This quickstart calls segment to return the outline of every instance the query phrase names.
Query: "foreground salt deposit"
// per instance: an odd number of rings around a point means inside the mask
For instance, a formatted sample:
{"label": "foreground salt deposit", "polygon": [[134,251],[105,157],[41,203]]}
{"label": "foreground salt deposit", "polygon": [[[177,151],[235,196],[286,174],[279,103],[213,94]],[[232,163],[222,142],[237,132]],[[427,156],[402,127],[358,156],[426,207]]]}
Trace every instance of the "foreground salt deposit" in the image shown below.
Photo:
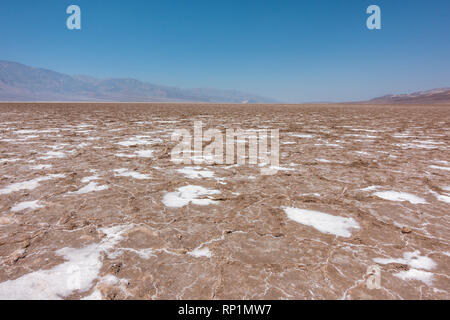
{"label": "foreground salt deposit", "polygon": [[76,291],[84,292],[90,289],[94,280],[98,277],[100,269],[102,265],[101,259],[101,253],[111,251],[114,247],[122,238],[122,233],[131,227],[127,226],[116,226],[100,230],[106,234],[106,236],[101,243],[91,245],[77,249],[73,248],[63,248],[55,252],[59,256],[63,257],[66,262],[47,270],[39,270],[25,275],[16,279],[0,283],[0,299],[8,300],[23,299],[39,300],[44,299],[61,299]]}

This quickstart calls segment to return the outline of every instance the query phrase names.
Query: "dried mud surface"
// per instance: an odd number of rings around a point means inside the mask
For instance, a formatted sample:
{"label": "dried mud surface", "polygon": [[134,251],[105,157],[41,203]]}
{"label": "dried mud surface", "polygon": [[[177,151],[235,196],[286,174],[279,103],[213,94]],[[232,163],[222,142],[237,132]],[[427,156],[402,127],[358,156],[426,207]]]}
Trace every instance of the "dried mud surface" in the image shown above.
{"label": "dried mud surface", "polygon": [[[265,105],[100,104],[18,104],[0,103],[0,298],[125,299],[450,299],[450,294],[450,168],[450,106]],[[258,167],[250,165],[182,165],[171,162],[170,152],[175,144],[170,138],[174,129],[193,130],[194,120],[202,120],[206,128],[280,129],[280,170],[273,176],[261,175]],[[351,236],[339,236],[290,219],[285,211],[286,207],[317,211],[344,218],[351,218],[360,226],[351,230]],[[210,200],[208,205],[191,203],[179,208],[167,207],[162,200],[167,195],[189,184],[217,191],[199,198]],[[371,290],[367,285],[368,269],[374,266],[380,270],[380,287]],[[186,167],[199,167],[187,170],[210,172],[202,177],[179,172]],[[403,192],[403,201],[396,201],[388,191]]]}

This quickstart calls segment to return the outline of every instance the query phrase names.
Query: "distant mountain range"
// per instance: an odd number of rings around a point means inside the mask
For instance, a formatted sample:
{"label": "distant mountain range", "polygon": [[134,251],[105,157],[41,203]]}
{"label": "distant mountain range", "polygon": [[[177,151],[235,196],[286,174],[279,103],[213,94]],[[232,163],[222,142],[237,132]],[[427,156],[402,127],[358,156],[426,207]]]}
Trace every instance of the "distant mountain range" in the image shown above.
{"label": "distant mountain range", "polygon": [[[72,76],[45,69],[27,66],[20,63],[0,60],[0,101],[58,101],[63,102],[67,101],[80,102],[195,102],[228,103],[280,103],[280,101],[234,90],[225,90],[206,88],[186,89],[152,84],[129,78],[121,78],[99,79],[84,75],[78,75]],[[358,103],[381,104],[450,104],[450,87],[408,94],[388,95]]]}
{"label": "distant mountain range", "polygon": [[390,95],[386,95],[381,97],[375,98],[366,102],[366,103],[385,104],[450,104],[450,88],[441,88],[439,89],[433,89],[433,90],[417,92],[409,94]]}
{"label": "distant mountain range", "polygon": [[31,67],[19,63],[0,60],[0,101],[50,101],[111,102],[212,102],[235,103],[276,103],[276,100],[234,90],[224,90],[204,88],[186,89],[152,84],[129,78],[99,79],[88,76],[80,75],[72,76],[45,69]]}

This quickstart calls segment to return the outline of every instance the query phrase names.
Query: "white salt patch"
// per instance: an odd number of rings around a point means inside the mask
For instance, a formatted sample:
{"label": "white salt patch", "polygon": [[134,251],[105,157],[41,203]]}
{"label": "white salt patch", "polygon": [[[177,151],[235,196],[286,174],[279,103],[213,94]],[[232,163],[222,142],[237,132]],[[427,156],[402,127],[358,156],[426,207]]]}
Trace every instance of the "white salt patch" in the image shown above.
{"label": "white salt patch", "polygon": [[288,135],[292,137],[305,138],[311,138],[314,136],[311,134],[290,134]]}
{"label": "white salt patch", "polygon": [[206,247],[201,249],[197,248],[190,252],[188,254],[197,258],[200,257],[204,257],[211,258],[212,256],[212,255],[208,247]]}
{"label": "white salt patch", "polygon": [[140,157],[145,158],[149,158],[153,157],[153,150],[139,150],[134,152],[136,154],[132,154],[118,153],[114,155],[118,157],[133,158]]}
{"label": "white salt patch", "polygon": [[450,191],[450,186],[446,186],[444,187],[441,188],[446,191]]}
{"label": "white salt patch", "polygon": [[141,180],[146,179],[150,179],[150,176],[145,174],[143,174],[133,171],[123,168],[119,169],[116,169],[114,170],[115,174],[115,176],[130,177]]}
{"label": "white salt patch", "polygon": [[370,133],[384,132],[380,130],[367,129],[363,129],[355,128],[350,130],[355,131],[372,132]]}
{"label": "white salt patch", "polygon": [[52,165],[45,165],[41,164],[41,165],[30,166],[31,169],[36,170],[41,170],[48,169],[52,168]]}
{"label": "white salt patch", "polygon": [[128,147],[130,146],[139,145],[148,145],[158,143],[163,141],[159,138],[150,140],[147,139],[151,137],[149,136],[135,136],[137,137],[132,137],[127,140],[122,141],[117,143],[117,144]]}
{"label": "white salt patch", "polygon": [[129,138],[131,139],[123,141],[116,143],[123,146],[128,146],[126,147],[137,145],[146,145],[151,144],[149,141],[141,139],[133,138]]}
{"label": "white salt patch", "polygon": [[135,253],[140,257],[147,260],[151,258],[151,257],[155,257],[155,254],[153,254],[153,250],[151,249],[140,249],[136,250],[136,249],[127,248],[123,250],[127,250]]}
{"label": "white salt patch", "polygon": [[397,138],[409,138],[414,137],[416,136],[405,134],[394,134],[396,135],[392,135],[392,137]]}
{"label": "white salt patch", "polygon": [[[200,164],[205,162],[208,163],[213,163],[214,161],[214,156],[212,155],[202,155],[198,156],[193,156],[191,157],[192,161],[196,164]],[[179,160],[174,159],[173,162],[177,162]]]}
{"label": "white salt patch", "polygon": [[99,176],[95,174],[95,175],[90,176],[82,178],[81,182],[83,183],[87,183],[94,180],[98,180],[99,178]]}
{"label": "white salt patch", "polygon": [[419,269],[430,270],[434,268],[436,264],[432,259],[425,256],[421,256],[420,251],[415,251],[411,252],[407,252],[403,254],[403,258],[392,259],[390,258],[386,259],[382,258],[377,258],[373,259],[376,263],[383,264],[398,263],[402,264],[406,264],[414,268]]}
{"label": "white salt patch", "polygon": [[59,143],[57,144],[56,144],[50,147],[53,148],[51,149],[58,150],[65,148],[63,147],[71,146],[70,144],[66,143]]}
{"label": "white salt patch", "polygon": [[77,147],[82,148],[89,146],[91,144],[84,142],[83,142],[79,144],[78,143]]}
{"label": "white salt patch", "polygon": [[402,271],[398,273],[397,273],[393,275],[403,280],[416,280],[421,281],[428,285],[431,285],[433,280],[433,273],[425,271],[415,269],[411,269],[407,271]]}
{"label": "white salt patch", "polygon": [[47,270],[40,270],[26,274],[14,280],[10,280],[0,283],[0,300],[53,300],[62,299],[77,291],[82,292],[88,291],[92,286],[92,282],[98,277],[102,264],[102,253],[111,251],[117,243],[123,239],[122,234],[131,227],[129,226],[117,226],[101,229],[106,235],[100,243],[90,245],[80,248],[64,248],[56,251],[56,254],[62,257],[67,261]]}
{"label": "white salt patch", "polygon": [[94,182],[90,182],[89,184],[83,187],[74,193],[75,194],[85,194],[90,192],[106,190],[109,187],[106,185],[100,185],[102,186],[96,185],[98,184]]}
{"label": "white salt patch", "polygon": [[11,211],[16,212],[22,211],[25,210],[35,210],[43,207],[39,202],[39,200],[34,200],[36,201],[27,201],[19,203],[15,205],[11,208]]}
{"label": "white salt patch", "polygon": [[375,186],[369,186],[365,188],[361,189],[361,191],[372,191],[377,189],[381,187],[379,186],[373,185]]}
{"label": "white salt patch", "polygon": [[427,204],[427,202],[422,198],[416,196],[412,194],[404,192],[390,191],[384,191],[380,192],[377,192],[373,194],[378,197],[386,200],[395,201],[408,201],[413,204]]}
{"label": "white salt patch", "polygon": [[118,153],[114,155],[118,157],[131,158],[136,158],[136,155],[133,155],[121,153]]}
{"label": "white salt patch", "polygon": [[393,144],[394,146],[398,146],[404,149],[409,149],[413,148],[420,149],[434,149],[438,148],[438,146],[427,144],[421,144],[415,143],[417,144],[411,143],[408,143],[404,144]]}
{"label": "white salt patch", "polygon": [[203,206],[217,203],[215,201],[208,198],[199,199],[199,197],[215,194],[220,194],[220,190],[214,190],[205,188],[201,186],[190,185],[178,188],[178,191],[174,192],[170,192],[165,194],[162,201],[164,205],[168,207],[179,208],[187,205],[190,203]]}
{"label": "white salt patch", "polygon": [[428,144],[437,145],[446,144],[443,142],[438,142],[430,140],[413,140],[414,143],[424,144]]}
{"label": "white salt patch", "polygon": [[436,192],[430,190],[430,194],[431,193],[440,201],[445,202],[450,204],[450,196],[442,195]]}
{"label": "white salt patch", "polygon": [[129,281],[126,279],[121,279],[113,275],[107,275],[98,280],[98,281],[93,292],[89,295],[81,299],[84,300],[100,300],[104,299],[99,288],[103,285],[114,286],[114,287],[119,289],[127,296],[128,296],[128,292],[126,288],[129,284]]}
{"label": "white salt patch", "polygon": [[91,124],[82,123],[76,126],[74,127],[80,128],[84,128],[94,126]]}
{"label": "white salt patch", "polygon": [[433,165],[431,165],[428,167],[435,169],[450,171],[450,168],[449,167],[445,167]]}
{"label": "white salt patch", "polygon": [[22,160],[17,158],[16,158],[13,158],[9,159],[0,159],[0,163],[3,162],[16,162]]}
{"label": "white salt patch", "polygon": [[14,132],[17,134],[28,134],[37,133],[40,131],[36,130],[18,130]]}
{"label": "white salt patch", "polygon": [[315,159],[317,162],[326,163],[344,163],[341,161],[333,161],[321,158],[317,158]]}
{"label": "white salt patch", "polygon": [[23,136],[22,139],[26,140],[40,137],[37,135],[25,135],[27,136]]}
{"label": "white salt patch", "polygon": [[310,196],[318,197],[322,196],[318,193],[304,193],[306,194],[301,194],[301,196]]}
{"label": "white salt patch", "polygon": [[41,158],[39,159],[43,159],[45,160],[55,158],[62,158],[66,157],[66,154],[64,152],[58,151],[50,151],[46,153],[45,152],[46,156],[39,157]]}
{"label": "white salt patch", "polygon": [[156,122],[161,123],[169,124],[174,123],[175,123],[179,122],[176,120],[161,120]]}
{"label": "white salt patch", "polygon": [[96,301],[101,300],[103,299],[102,295],[99,289],[95,289],[91,294],[81,299],[82,300],[92,300]]}
{"label": "white salt patch", "polygon": [[313,144],[316,146],[324,146],[333,147],[337,147],[342,148],[342,146],[338,144],[332,143],[323,143],[319,144]]}
{"label": "white salt patch", "polygon": [[3,194],[10,194],[8,193],[16,192],[22,190],[29,190],[37,188],[41,182],[53,179],[66,177],[65,176],[64,174],[54,174],[43,177],[36,178],[31,180],[12,184],[2,189],[0,189],[0,195]]}
{"label": "white salt patch", "polygon": [[[354,137],[358,137],[367,139],[371,139],[378,138],[378,136],[369,135],[355,134],[344,134],[344,136]],[[359,140],[354,140],[357,141]],[[365,140],[360,140],[363,141]]]}
{"label": "white salt patch", "polygon": [[210,178],[214,177],[214,172],[206,169],[202,170],[201,169],[203,168],[199,167],[186,167],[182,169],[178,169],[177,172],[181,173],[187,177],[191,179],[206,178]]}
{"label": "white salt patch", "polygon": [[293,220],[297,222],[305,225],[310,226],[323,233],[333,234],[337,236],[346,237],[351,237],[351,229],[360,229],[359,225],[354,219],[331,215],[329,214],[311,210],[300,209],[291,207],[282,207],[289,219]]}
{"label": "white salt patch", "polygon": [[134,152],[136,153],[138,157],[149,158],[151,158],[153,155],[153,150],[139,150]]}

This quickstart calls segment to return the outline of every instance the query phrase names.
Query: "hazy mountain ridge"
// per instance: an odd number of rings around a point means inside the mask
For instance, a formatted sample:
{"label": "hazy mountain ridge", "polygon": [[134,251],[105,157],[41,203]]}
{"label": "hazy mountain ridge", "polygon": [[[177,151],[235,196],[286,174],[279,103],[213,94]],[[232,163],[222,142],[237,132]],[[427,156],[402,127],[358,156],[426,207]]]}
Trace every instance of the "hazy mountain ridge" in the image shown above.
{"label": "hazy mountain ridge", "polygon": [[129,78],[122,78],[100,79],[84,75],[78,75],[72,76],[45,69],[27,66],[16,62],[0,61],[0,101],[92,101],[104,102],[109,101],[113,102],[126,101],[132,102],[136,101],[149,102],[217,102],[240,103],[244,102],[255,103],[276,103],[276,100],[234,90],[224,90],[204,88],[186,89],[152,84]]}
{"label": "hazy mountain ridge", "polygon": [[408,94],[387,95],[380,97],[375,98],[371,100],[367,101],[367,103],[388,104],[450,104],[450,88],[440,88],[426,91],[421,91]]}

